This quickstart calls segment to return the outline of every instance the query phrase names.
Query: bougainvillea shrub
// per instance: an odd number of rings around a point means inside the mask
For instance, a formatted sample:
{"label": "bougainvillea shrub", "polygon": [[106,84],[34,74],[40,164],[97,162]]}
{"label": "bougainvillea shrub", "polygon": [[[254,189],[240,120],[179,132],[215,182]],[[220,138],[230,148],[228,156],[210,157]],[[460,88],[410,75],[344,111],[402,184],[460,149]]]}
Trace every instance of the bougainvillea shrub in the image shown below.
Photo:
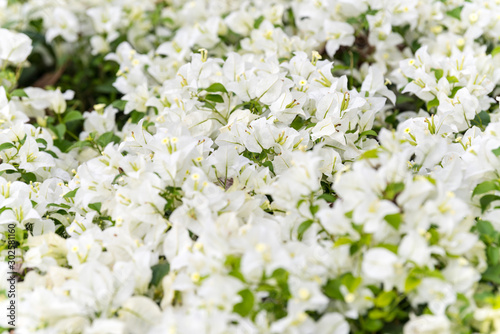
{"label": "bougainvillea shrub", "polygon": [[273,0],[269,1],[93,0],[0,0],[0,287],[0,332],[31,333],[188,333],[291,333],[324,334],[371,333],[500,333],[500,111],[500,0]]}

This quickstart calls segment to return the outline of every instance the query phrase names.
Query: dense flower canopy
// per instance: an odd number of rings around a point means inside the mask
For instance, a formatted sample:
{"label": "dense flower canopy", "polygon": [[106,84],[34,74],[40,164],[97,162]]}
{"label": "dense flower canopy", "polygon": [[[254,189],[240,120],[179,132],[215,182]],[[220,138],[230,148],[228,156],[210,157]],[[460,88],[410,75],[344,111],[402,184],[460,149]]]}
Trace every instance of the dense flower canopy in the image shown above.
{"label": "dense flower canopy", "polygon": [[[0,309],[5,310],[10,303],[8,275],[15,267],[18,310],[15,333],[209,333],[297,333],[324,334],[371,333],[500,333],[500,115],[497,97],[500,93],[500,0],[326,0],[216,1],[194,0],[0,0],[0,254]],[[2,310],[0,332],[12,327]],[[16,249],[16,261],[7,261],[12,244]]]}

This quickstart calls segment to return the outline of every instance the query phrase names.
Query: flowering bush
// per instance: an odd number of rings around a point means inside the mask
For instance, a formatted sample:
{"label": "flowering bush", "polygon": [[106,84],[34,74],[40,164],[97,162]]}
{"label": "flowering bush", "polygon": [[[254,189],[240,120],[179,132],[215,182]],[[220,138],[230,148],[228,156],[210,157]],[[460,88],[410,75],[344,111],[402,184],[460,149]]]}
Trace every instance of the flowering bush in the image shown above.
{"label": "flowering bush", "polygon": [[[500,111],[495,97],[500,94],[500,1],[472,0],[191,1],[169,0],[0,0],[0,250],[5,261],[0,264],[0,304],[3,311],[10,305],[8,272],[16,271],[18,310],[14,333],[336,333],[500,333]],[[2,314],[0,327],[6,333],[13,323]],[[7,257],[12,244],[17,249],[15,262]]]}

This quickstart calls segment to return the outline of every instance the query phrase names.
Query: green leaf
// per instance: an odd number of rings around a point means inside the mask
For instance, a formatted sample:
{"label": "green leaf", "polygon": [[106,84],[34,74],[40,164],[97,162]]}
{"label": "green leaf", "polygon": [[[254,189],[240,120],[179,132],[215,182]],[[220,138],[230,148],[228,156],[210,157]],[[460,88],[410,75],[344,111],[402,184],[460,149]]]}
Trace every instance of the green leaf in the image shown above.
{"label": "green leaf", "polygon": [[245,277],[243,275],[240,270],[233,269],[227,274],[234,277],[238,279],[243,282],[245,282]]}
{"label": "green leaf", "polygon": [[287,285],[288,283],[288,278],[289,274],[288,273],[285,269],[281,268],[275,269],[271,276],[273,278],[276,280],[277,284],[283,287]]}
{"label": "green leaf", "polygon": [[318,199],[322,199],[329,203],[332,203],[336,201],[337,197],[331,194],[325,193],[321,194],[323,195],[318,196]]}
{"label": "green leaf", "polygon": [[456,94],[459,90],[463,88],[462,86],[459,86],[455,87],[452,89],[450,97],[453,98],[454,98]]}
{"label": "green leaf", "polygon": [[494,266],[500,264],[500,249],[499,247],[489,246],[487,249],[487,254],[488,262],[489,264]]}
{"label": "green leaf", "polygon": [[[367,245],[367,246],[371,244],[372,236],[372,234],[363,233],[360,238],[359,243],[362,246]],[[359,226],[362,230],[362,225],[360,225]]]}
{"label": "green leaf", "polygon": [[239,269],[240,267],[241,262],[241,258],[242,257],[231,254],[227,255],[224,265],[228,266],[232,268]]}
{"label": "green leaf", "polygon": [[82,120],[83,118],[82,114],[78,111],[74,110],[69,112],[64,116],[63,121],[65,123],[78,120]]}
{"label": "green leaf", "polygon": [[253,293],[248,289],[247,289],[240,291],[238,294],[242,297],[242,301],[238,304],[234,305],[233,312],[237,313],[243,317],[244,317],[250,314],[253,308],[254,302],[254,298],[255,300]]}
{"label": "green leaf", "polygon": [[351,273],[347,273],[342,277],[341,281],[343,285],[347,288],[350,293],[354,293],[359,286],[362,282],[362,278],[360,277],[356,277]]}
{"label": "green leaf", "polygon": [[294,129],[299,131],[304,125],[305,124],[305,120],[299,116],[296,116],[295,118],[290,125],[290,127],[294,128]]}
{"label": "green leaf", "polygon": [[482,235],[485,235],[492,236],[495,234],[495,230],[491,222],[482,220],[478,220],[476,224],[476,228],[478,232]]}
{"label": "green leaf", "polygon": [[446,77],[448,81],[450,84],[457,83],[459,82],[458,78],[455,76],[448,76]]}
{"label": "green leaf", "polygon": [[55,203],[50,203],[46,206],[48,207],[52,206],[59,207],[66,209],[70,209],[71,207],[72,206],[63,203],[59,204]]}
{"label": "green leaf", "polygon": [[67,140],[63,139],[55,139],[54,142],[54,146],[55,146],[61,150],[63,152],[68,152],[68,151],[71,147],[73,144],[73,143]]}
{"label": "green leaf", "polygon": [[319,205],[310,205],[309,209],[310,209],[311,214],[314,216],[319,210]]}
{"label": "green leaf", "polygon": [[491,55],[494,56],[500,53],[500,46],[495,47],[491,52]]}
{"label": "green leaf", "polygon": [[381,247],[386,249],[396,254],[398,253],[398,245],[391,244],[385,243],[380,243],[382,244],[378,244],[377,247]]}
{"label": "green leaf", "polygon": [[28,96],[24,90],[25,89],[17,89],[13,91],[10,95],[10,96],[14,97],[12,96],[24,97],[28,97]]}
{"label": "green leaf", "polygon": [[439,243],[440,237],[439,233],[435,227],[431,228],[427,231],[429,232],[431,237],[430,236],[429,242],[431,245],[435,245]]}
{"label": "green leaf", "polygon": [[94,88],[97,93],[106,94],[118,93],[115,87],[110,84],[99,84],[101,85],[96,85]]}
{"label": "green leaf", "polygon": [[383,198],[389,200],[393,200],[398,194],[404,190],[404,183],[400,182],[395,182],[397,183],[389,183],[386,188],[383,194]]}
{"label": "green leaf", "polygon": [[30,172],[28,173],[23,173],[21,176],[21,177],[26,183],[35,182],[36,182],[36,175],[34,173]]}
{"label": "green leaf", "polygon": [[260,26],[263,21],[264,21],[265,17],[261,15],[261,16],[258,17],[254,22],[254,29],[259,29]]}
{"label": "green leaf", "polygon": [[441,69],[431,69],[432,72],[434,72],[436,79],[439,80],[443,77],[444,71]]}
{"label": "green leaf", "polygon": [[406,293],[411,291],[413,290],[420,284],[421,280],[420,278],[410,272],[405,281],[405,288],[404,288]]}
{"label": "green leaf", "polygon": [[162,280],[169,272],[170,267],[168,262],[163,262],[165,263],[160,263],[155,265],[151,267],[152,271],[152,277],[150,282],[150,286],[158,286],[158,285]]}
{"label": "green leaf", "polygon": [[477,195],[486,193],[495,190],[500,190],[500,184],[497,180],[493,180],[491,181],[486,181],[479,184],[475,187],[473,191],[472,196],[473,197]]}
{"label": "green leaf", "polygon": [[117,100],[112,103],[112,106],[120,110],[121,111],[123,111],[124,110],[127,103],[127,101],[121,100]]}
{"label": "green leaf", "polygon": [[340,290],[340,288],[342,284],[340,277],[339,279],[329,280],[323,289],[324,294],[328,297],[332,299],[334,299],[344,301],[344,298],[342,293]]}
{"label": "green leaf", "polygon": [[487,304],[491,305],[495,309],[499,309],[500,307],[500,294],[487,291],[483,291],[483,292],[476,293],[474,294],[474,298],[479,305],[480,306]]}
{"label": "green leaf", "polygon": [[13,143],[9,142],[4,142],[6,143],[0,144],[0,151],[1,151],[12,148],[16,147]]}
{"label": "green leaf", "polygon": [[428,102],[427,103],[426,105],[428,112],[431,108],[439,106],[439,101],[437,97],[434,98],[434,99]]}
{"label": "green leaf", "polygon": [[303,235],[307,230],[314,222],[314,220],[307,220],[303,222],[302,222],[298,228],[298,240],[302,240]]}
{"label": "green leaf", "polygon": [[371,136],[375,136],[379,135],[373,130],[369,130],[362,132],[359,136],[361,137],[370,135]]}
{"label": "green leaf", "polygon": [[339,237],[341,238],[337,238],[334,244],[334,247],[337,247],[342,245],[351,244],[352,242],[352,240],[350,238],[346,237]]}
{"label": "green leaf", "polygon": [[205,98],[206,100],[218,103],[222,103],[224,102],[223,97],[217,94],[207,94]]}
{"label": "green leaf", "polygon": [[226,259],[224,265],[227,266],[231,269],[228,274],[242,281],[243,282],[245,282],[245,279],[240,270],[241,257],[230,254],[226,257]]}
{"label": "green leaf", "polygon": [[362,324],[362,326],[366,331],[371,332],[376,332],[382,329],[384,322],[378,319],[366,319]]}
{"label": "green leaf", "polygon": [[491,120],[490,116],[487,112],[483,110],[484,111],[479,112],[471,122],[471,124],[479,127],[484,129],[490,122]]}
{"label": "green leaf", "polygon": [[397,296],[396,292],[392,291],[382,291],[375,299],[375,306],[382,308],[383,308],[390,305]]}
{"label": "green leaf", "polygon": [[262,165],[266,167],[274,174],[274,167],[272,161],[265,161]]}
{"label": "green leaf", "polygon": [[358,252],[361,248],[362,246],[360,242],[353,242],[350,247],[349,250],[351,256]]}
{"label": "green leaf", "polygon": [[350,66],[338,64],[333,67],[332,72],[343,70],[349,70],[350,68]]}
{"label": "green leaf", "polygon": [[142,112],[140,112],[133,110],[130,115],[131,122],[135,124],[139,123],[140,120],[145,117],[146,113]]}
{"label": "green leaf", "polygon": [[500,156],[500,147],[497,148],[492,150],[492,151],[495,155],[496,156]]}
{"label": "green leaf", "polygon": [[63,198],[71,198],[75,197],[76,193],[77,192],[79,188],[77,188],[75,189],[71,191],[70,191],[63,196]]}
{"label": "green leaf", "polygon": [[162,18],[163,22],[168,24],[170,25],[174,25],[175,23],[173,19],[169,17],[164,17],[166,18]]}
{"label": "green leaf", "polygon": [[394,214],[386,215],[384,218],[385,221],[395,229],[398,230],[402,222],[402,217],[400,213],[398,213]]}
{"label": "green leaf", "polygon": [[483,213],[493,201],[500,200],[500,196],[495,195],[491,194],[490,194],[483,196],[480,200],[480,204],[482,212]]}
{"label": "green leaf", "polygon": [[366,159],[377,158],[378,156],[378,149],[376,148],[374,149],[373,149],[366,151],[362,154],[360,158],[362,159]]}
{"label": "green leaf", "polygon": [[64,135],[66,132],[66,125],[62,123],[54,127],[54,130],[56,134],[59,139],[64,139]]}
{"label": "green leaf", "polygon": [[67,148],[66,152],[70,151],[75,148],[91,147],[92,145],[90,141],[85,140],[83,141],[79,141],[74,143],[69,147]]}
{"label": "green leaf", "polygon": [[105,133],[100,136],[99,137],[96,142],[99,145],[103,148],[107,146],[108,144],[112,142],[116,143],[116,144],[120,142],[120,138],[114,134],[115,133],[111,131]]}
{"label": "green leaf", "polygon": [[413,103],[415,101],[415,97],[414,96],[398,95],[396,99],[396,104],[411,103]]}
{"label": "green leaf", "polygon": [[42,138],[38,138],[37,140],[36,138],[36,142],[41,144],[46,147],[47,145],[47,144],[46,140]]}
{"label": "green leaf", "polygon": [[461,12],[463,8],[463,6],[460,6],[446,12],[447,15],[456,19],[460,20],[461,18]]}
{"label": "green leaf", "polygon": [[220,92],[227,93],[227,91],[223,84],[219,83],[215,83],[209,86],[209,87],[205,89],[208,92]]}
{"label": "green leaf", "polygon": [[49,154],[53,157],[57,159],[58,157],[56,153],[50,150],[45,150],[44,152],[48,153]]}
{"label": "green leaf", "polygon": [[87,206],[91,209],[96,211],[100,213],[102,204],[101,202],[97,202],[95,203],[91,203]]}
{"label": "green leaf", "polygon": [[381,319],[387,316],[387,311],[385,311],[378,309],[373,309],[369,311],[368,315],[369,319]]}
{"label": "green leaf", "polygon": [[486,271],[482,274],[482,279],[486,281],[492,282],[498,284],[500,284],[500,264],[496,264],[498,265],[488,267]]}

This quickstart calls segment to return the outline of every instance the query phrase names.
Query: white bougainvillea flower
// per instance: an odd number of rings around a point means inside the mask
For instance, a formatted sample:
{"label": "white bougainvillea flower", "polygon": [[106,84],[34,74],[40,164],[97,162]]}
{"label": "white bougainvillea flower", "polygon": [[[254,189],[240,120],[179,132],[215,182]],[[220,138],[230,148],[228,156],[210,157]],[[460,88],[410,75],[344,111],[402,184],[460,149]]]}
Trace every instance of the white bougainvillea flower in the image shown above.
{"label": "white bougainvillea flower", "polygon": [[48,42],[53,41],[56,37],[61,36],[65,40],[69,42],[75,42],[78,37],[79,28],[80,29],[78,20],[75,14],[69,10],[62,7],[57,7],[50,12],[46,12],[46,15],[48,15],[48,19],[44,21],[48,27],[46,34],[46,38]]}
{"label": "white bougainvillea flower", "polygon": [[[88,1],[0,0],[0,27],[0,55],[0,243],[16,238],[16,270],[23,276],[18,282],[19,321],[17,333],[284,333],[333,333],[398,331],[405,333],[492,333],[500,331],[496,273],[499,231],[500,113],[494,99],[500,86],[499,1],[371,0],[309,1],[172,1],[140,0]],[[6,277],[0,271],[0,290],[8,291]],[[3,247],[0,255],[7,259],[9,250]],[[32,67],[25,68],[30,51]],[[38,36],[32,48],[29,36]]]}
{"label": "white bougainvillea flower", "polygon": [[355,40],[354,33],[354,28],[349,24],[342,22],[335,21],[325,20],[324,25],[324,30],[325,38],[327,41],[326,46],[326,50],[327,54],[332,58],[340,47],[341,46],[349,46],[353,44]]}
{"label": "white bougainvillea flower", "polygon": [[438,315],[422,315],[417,317],[413,317],[404,327],[403,334],[448,334],[452,333],[450,320],[446,316]]}
{"label": "white bougainvillea flower", "polygon": [[2,28],[0,28],[0,65],[4,62],[11,63],[15,65],[21,63],[27,59],[30,54],[32,50],[32,41],[27,35]]}
{"label": "white bougainvillea flower", "polygon": [[362,269],[365,276],[373,279],[383,281],[394,277],[395,273],[395,265],[399,262],[397,255],[388,250],[384,248],[374,248],[369,250],[365,253],[362,265]]}

